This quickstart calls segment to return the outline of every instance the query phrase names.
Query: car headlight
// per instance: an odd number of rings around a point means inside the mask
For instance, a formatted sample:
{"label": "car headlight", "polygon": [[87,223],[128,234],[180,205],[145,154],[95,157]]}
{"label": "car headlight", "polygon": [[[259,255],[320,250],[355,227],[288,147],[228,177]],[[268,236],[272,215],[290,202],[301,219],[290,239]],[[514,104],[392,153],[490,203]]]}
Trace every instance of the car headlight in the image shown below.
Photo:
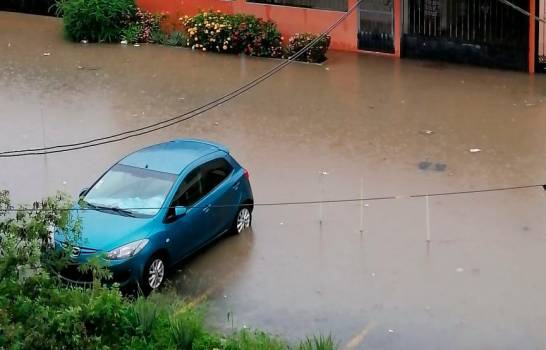
{"label": "car headlight", "polygon": [[143,249],[149,241],[148,239],[143,239],[125,245],[117,248],[107,253],[106,257],[109,259],[114,260],[126,259],[131,257],[135,255]]}

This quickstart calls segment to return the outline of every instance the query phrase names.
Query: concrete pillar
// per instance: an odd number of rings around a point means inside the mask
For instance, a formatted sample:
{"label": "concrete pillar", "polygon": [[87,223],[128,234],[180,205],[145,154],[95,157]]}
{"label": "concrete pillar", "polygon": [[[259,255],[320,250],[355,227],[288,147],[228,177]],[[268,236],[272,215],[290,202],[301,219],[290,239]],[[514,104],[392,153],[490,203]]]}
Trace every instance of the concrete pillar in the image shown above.
{"label": "concrete pillar", "polygon": [[528,63],[529,73],[531,74],[535,73],[536,48],[536,17],[535,19],[536,13],[536,0],[529,0],[529,10],[530,14],[529,19],[529,59]]}
{"label": "concrete pillar", "polygon": [[394,49],[396,57],[401,57],[401,34],[402,22],[401,24],[402,18],[402,5],[401,0],[394,0],[393,13],[394,11]]}

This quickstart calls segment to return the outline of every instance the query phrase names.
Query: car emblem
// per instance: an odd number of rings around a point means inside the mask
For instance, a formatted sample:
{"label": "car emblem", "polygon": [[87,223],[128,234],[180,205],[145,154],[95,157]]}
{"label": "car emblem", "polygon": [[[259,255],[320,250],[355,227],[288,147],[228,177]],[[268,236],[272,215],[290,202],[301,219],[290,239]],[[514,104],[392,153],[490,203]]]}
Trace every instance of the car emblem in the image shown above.
{"label": "car emblem", "polygon": [[71,257],[76,257],[80,255],[81,251],[82,250],[78,247],[73,247]]}

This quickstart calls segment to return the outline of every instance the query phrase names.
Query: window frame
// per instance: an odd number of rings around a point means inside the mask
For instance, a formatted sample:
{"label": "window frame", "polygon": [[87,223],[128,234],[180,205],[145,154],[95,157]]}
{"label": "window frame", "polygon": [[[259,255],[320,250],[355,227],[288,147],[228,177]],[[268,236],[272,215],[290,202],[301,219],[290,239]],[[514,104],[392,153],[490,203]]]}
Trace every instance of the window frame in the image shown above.
{"label": "window frame", "polygon": [[[263,2],[269,0],[245,0],[245,3],[253,5],[264,5],[275,6],[288,7],[300,9],[314,10],[319,11],[342,12],[347,12],[349,8],[348,0],[345,0],[345,8],[343,9],[331,8],[323,8],[309,7],[302,5],[283,4],[273,3]],[[292,1],[290,0],[285,0],[288,1]],[[296,0],[291,0],[294,1],[298,1]]]}
{"label": "window frame", "polygon": [[[223,162],[224,164],[228,166],[228,170],[229,170],[224,178],[213,187],[209,189],[205,196],[211,193],[230,177],[233,173],[234,169],[233,165],[228,162],[225,158],[221,157],[208,161],[201,166],[202,170],[207,168],[211,164],[217,161]],[[201,175],[204,182],[207,178],[207,173],[205,173]],[[206,171],[210,173],[211,170]],[[206,188],[205,185],[204,188]],[[205,182],[204,185],[206,184]]]}
{"label": "window frame", "polygon": [[[184,178],[179,185],[174,194],[173,198],[170,203],[169,209],[171,209],[175,207],[176,206],[181,206],[179,205],[175,205],[175,202],[179,200],[191,187],[191,186],[185,189],[184,192],[179,193],[182,188],[186,183],[186,180],[190,178],[190,176],[193,177],[198,174],[200,177],[198,181],[202,182],[203,176],[202,177],[201,170],[201,166],[198,166],[189,172]],[[192,203],[189,205],[184,205],[184,207],[188,207],[188,208],[192,206],[203,198],[204,198],[206,194],[205,195],[201,194],[201,196]],[[201,182],[201,193],[202,191],[202,184]]]}

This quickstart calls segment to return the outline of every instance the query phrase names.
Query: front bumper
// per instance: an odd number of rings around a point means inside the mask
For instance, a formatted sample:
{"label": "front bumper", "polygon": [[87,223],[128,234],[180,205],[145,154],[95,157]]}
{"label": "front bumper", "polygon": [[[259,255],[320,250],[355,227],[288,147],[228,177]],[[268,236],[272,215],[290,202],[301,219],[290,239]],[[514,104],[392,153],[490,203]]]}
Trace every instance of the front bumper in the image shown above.
{"label": "front bumper", "polygon": [[[108,261],[109,266],[105,267],[112,273],[112,277],[113,278],[101,281],[102,284],[111,285],[116,282],[122,287],[133,284],[135,284],[139,281],[143,268],[136,260],[132,259],[122,261]],[[57,276],[66,283],[79,286],[91,286],[93,282],[93,277],[91,271],[83,272],[78,268],[85,262],[80,262],[76,261],[69,264],[58,272],[57,270]]]}
{"label": "front bumper", "polygon": [[[90,271],[84,272],[80,271],[79,267],[88,262],[94,257],[100,256],[100,259],[105,263],[106,267],[112,274],[112,278],[100,281],[102,284],[111,285],[116,282],[122,287],[129,285],[138,283],[144,267],[141,261],[142,254],[123,260],[104,260],[102,252],[94,250],[92,253],[83,253],[88,250],[82,247],[80,255],[71,257],[68,265],[56,272],[59,278],[66,283],[79,286],[91,286],[93,282],[93,276]],[[61,243],[56,242],[56,248],[61,250]]]}
{"label": "front bumper", "polygon": [[[57,272],[57,276],[64,282],[72,285],[83,286],[91,286],[93,282],[93,277],[90,271],[80,272],[78,264],[70,264]],[[111,268],[107,268],[112,272],[112,277],[113,278],[101,281],[102,284],[110,285],[117,282],[121,287],[135,283],[139,280],[135,277],[132,269],[122,270],[116,270]]]}

